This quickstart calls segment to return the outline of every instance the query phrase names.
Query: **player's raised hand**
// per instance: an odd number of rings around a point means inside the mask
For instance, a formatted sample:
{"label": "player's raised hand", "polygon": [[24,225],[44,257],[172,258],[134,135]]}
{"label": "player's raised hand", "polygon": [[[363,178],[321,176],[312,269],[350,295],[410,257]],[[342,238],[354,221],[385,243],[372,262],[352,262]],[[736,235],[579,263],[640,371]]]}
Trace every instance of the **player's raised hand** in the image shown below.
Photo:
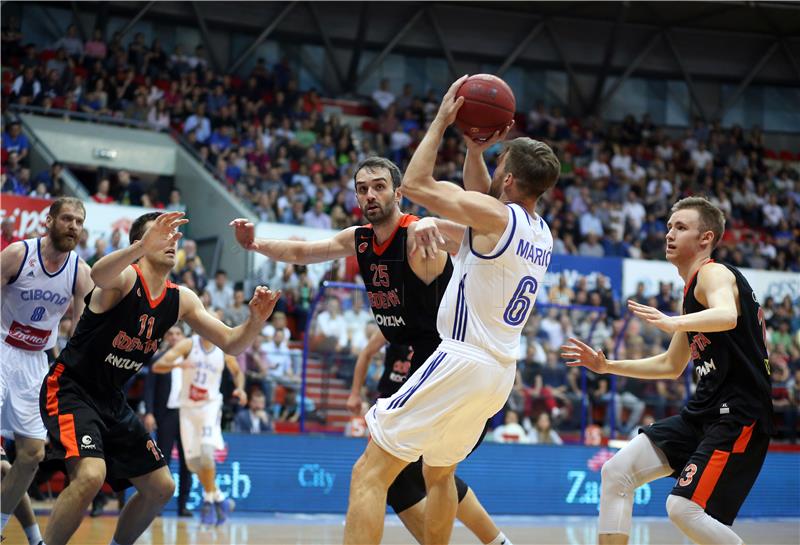
{"label": "player's raised hand", "polygon": [[632,300],[628,300],[628,308],[637,317],[663,331],[671,334],[677,331],[677,324],[674,317],[668,316],[657,309],[649,306],[638,303]]}
{"label": "player's raised hand", "polygon": [[454,123],[457,113],[464,101],[463,97],[456,98],[457,91],[468,77],[468,75],[465,75],[453,82],[443,98],[436,116],[436,121],[442,122],[448,126]]}
{"label": "player's raised hand", "polygon": [[476,140],[465,134],[461,135],[467,147],[469,152],[479,154],[481,154],[496,143],[506,139],[515,122],[514,122],[513,118],[511,122],[503,131],[496,131],[492,136],[485,140]]}
{"label": "player's raised hand", "polygon": [[608,370],[608,363],[602,350],[595,350],[581,341],[573,337],[570,337],[567,344],[561,345],[561,358],[568,360],[566,365],[570,367],[583,366],[598,374],[605,374]]}
{"label": "player's raised hand", "polygon": [[358,416],[361,414],[362,400],[360,395],[356,393],[351,393],[348,397],[346,403],[346,407],[353,415]]}
{"label": "player's raised hand", "polygon": [[248,397],[246,392],[240,388],[236,388],[232,393],[233,397],[237,398],[238,402],[240,406],[245,406],[247,403]]}
{"label": "player's raised hand", "polygon": [[229,226],[233,227],[235,231],[235,236],[238,243],[246,250],[255,250],[255,225],[247,219],[241,218],[237,218],[230,222]]}
{"label": "player's raised hand", "polygon": [[184,212],[168,212],[160,215],[152,222],[143,236],[140,242],[145,253],[155,253],[166,249],[172,246],[182,237],[182,233],[178,232],[179,227],[189,222],[184,216]]}
{"label": "player's raised hand", "polygon": [[411,247],[409,253],[410,256],[415,255],[417,251],[421,251],[424,259],[436,257],[440,244],[443,249],[446,243],[444,238],[441,234],[433,218],[427,217],[414,222],[410,225],[408,230],[411,237]]}
{"label": "player's raised hand", "polygon": [[281,294],[280,290],[274,292],[263,286],[258,286],[255,290],[252,298],[249,303],[249,307],[251,316],[260,322],[266,321],[272,313],[277,302]]}

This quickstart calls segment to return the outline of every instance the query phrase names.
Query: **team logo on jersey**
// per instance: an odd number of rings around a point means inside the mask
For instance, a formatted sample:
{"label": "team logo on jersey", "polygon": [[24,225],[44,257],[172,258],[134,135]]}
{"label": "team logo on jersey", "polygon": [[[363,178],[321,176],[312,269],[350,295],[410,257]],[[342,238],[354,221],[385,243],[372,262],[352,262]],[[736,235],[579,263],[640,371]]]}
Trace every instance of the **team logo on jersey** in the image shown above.
{"label": "team logo on jersey", "polygon": [[698,333],[693,336],[690,344],[690,348],[692,359],[695,360],[700,358],[700,354],[705,350],[705,348],[711,344],[709,339],[702,333]]}
{"label": "team logo on jersey", "polygon": [[127,352],[138,350],[143,351],[145,355],[156,351],[161,339],[148,339],[143,342],[139,337],[130,337],[125,331],[120,330],[115,337],[112,343],[112,346],[117,349]]}
{"label": "team logo on jersey", "polygon": [[93,438],[89,435],[84,435],[81,439],[81,448],[89,450],[96,450],[97,446],[93,442]]}
{"label": "team logo on jersey", "polygon": [[366,242],[361,242],[358,247],[358,251],[359,253],[363,253],[367,250],[368,246],[368,243]]}
{"label": "team logo on jersey", "polygon": [[5,340],[6,343],[12,346],[26,350],[33,351],[38,351],[44,349],[50,337],[51,331],[43,330],[13,321],[9,328],[9,332]]}
{"label": "team logo on jersey", "polygon": [[695,370],[698,379],[699,379],[707,375],[713,371],[717,369],[714,363],[713,358],[709,361],[705,362],[701,365],[696,365]]}

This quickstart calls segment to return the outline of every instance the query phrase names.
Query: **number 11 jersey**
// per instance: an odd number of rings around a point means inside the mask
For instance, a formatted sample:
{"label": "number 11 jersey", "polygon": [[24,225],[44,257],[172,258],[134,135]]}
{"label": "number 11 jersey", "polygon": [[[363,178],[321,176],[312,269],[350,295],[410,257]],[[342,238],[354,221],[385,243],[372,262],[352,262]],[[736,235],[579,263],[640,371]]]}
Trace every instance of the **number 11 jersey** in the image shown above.
{"label": "number 11 jersey", "polygon": [[457,255],[453,259],[453,273],[439,307],[437,322],[439,334],[443,340],[453,340],[478,347],[492,355],[501,363],[515,363],[519,356],[520,335],[540,290],[552,255],[553,241],[548,225],[540,216],[531,216],[519,204],[507,203],[508,223],[497,244],[488,255],[482,255],[472,247],[472,228],[467,228]]}

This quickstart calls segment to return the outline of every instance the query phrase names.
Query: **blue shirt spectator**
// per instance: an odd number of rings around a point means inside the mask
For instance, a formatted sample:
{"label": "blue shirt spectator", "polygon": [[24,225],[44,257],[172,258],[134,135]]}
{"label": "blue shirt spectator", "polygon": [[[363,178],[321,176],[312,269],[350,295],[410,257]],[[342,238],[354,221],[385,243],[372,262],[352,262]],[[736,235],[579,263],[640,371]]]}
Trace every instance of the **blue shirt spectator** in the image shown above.
{"label": "blue shirt spectator", "polygon": [[211,124],[209,118],[205,116],[205,105],[201,103],[197,107],[196,113],[188,117],[185,122],[183,129],[184,135],[194,130],[197,142],[205,144],[211,136]]}
{"label": "blue shirt spectator", "polygon": [[19,121],[14,121],[8,126],[8,131],[3,133],[2,138],[2,146],[8,153],[15,152],[18,154],[18,158],[21,162],[25,159],[29,151],[29,142],[27,138],[21,131],[21,125]]}

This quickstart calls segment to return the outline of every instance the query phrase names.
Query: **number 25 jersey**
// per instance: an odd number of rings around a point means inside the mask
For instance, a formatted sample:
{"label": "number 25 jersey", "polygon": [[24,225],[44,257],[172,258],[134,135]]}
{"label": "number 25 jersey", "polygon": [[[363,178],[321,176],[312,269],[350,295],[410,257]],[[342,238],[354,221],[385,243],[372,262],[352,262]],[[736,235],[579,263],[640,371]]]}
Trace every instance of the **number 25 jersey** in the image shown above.
{"label": "number 25 jersey", "polygon": [[74,334],[56,360],[63,363],[69,376],[93,393],[110,394],[112,389],[121,391],[126,382],[151,360],[166,332],[178,320],[180,292],[178,286],[169,281],[157,299],[153,298],[138,266],[134,265],[137,277],[132,289],[112,308],[105,312],[98,314],[90,310],[89,302],[92,294],[86,296],[86,306]]}
{"label": "number 25 jersey", "polygon": [[463,342],[483,349],[502,363],[515,363],[519,355],[520,335],[541,288],[552,255],[553,241],[549,228],[543,219],[529,214],[518,204],[507,203],[508,221],[506,228],[495,247],[488,255],[482,255],[472,248],[472,228],[467,228],[457,255],[453,259],[454,270],[438,310],[437,324],[440,338]]}

